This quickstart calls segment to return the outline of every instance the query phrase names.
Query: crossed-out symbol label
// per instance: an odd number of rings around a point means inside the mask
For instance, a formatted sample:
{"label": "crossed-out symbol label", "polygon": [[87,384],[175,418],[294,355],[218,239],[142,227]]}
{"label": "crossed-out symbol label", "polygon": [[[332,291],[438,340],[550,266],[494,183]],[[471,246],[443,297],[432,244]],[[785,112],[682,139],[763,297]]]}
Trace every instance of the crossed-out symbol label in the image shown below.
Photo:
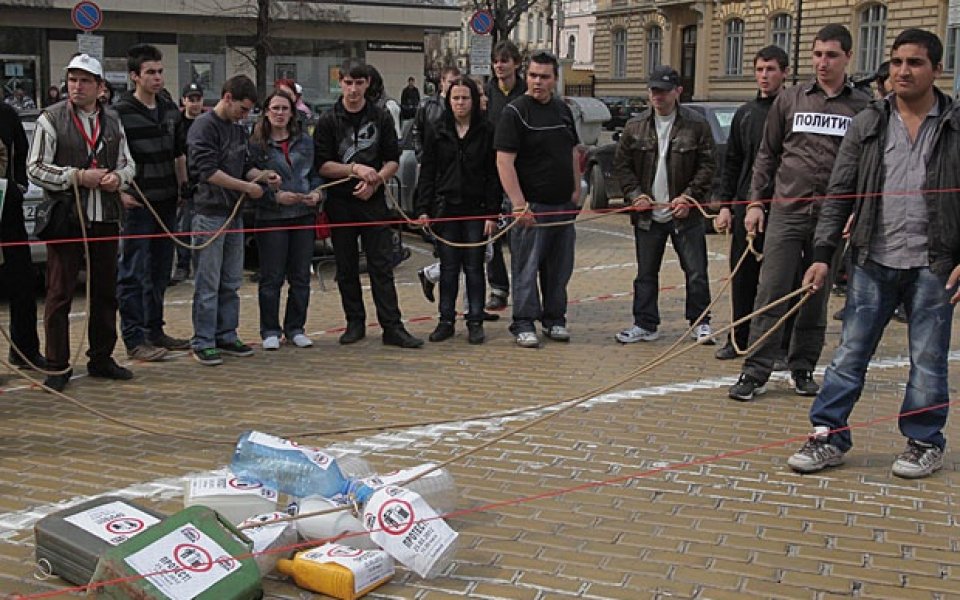
{"label": "crossed-out symbol label", "polygon": [[106,530],[112,534],[124,535],[128,535],[140,532],[145,527],[144,523],[141,519],[133,517],[120,517],[104,523]]}
{"label": "crossed-out symbol label", "polygon": [[406,533],[412,526],[415,520],[414,510],[409,502],[401,499],[393,498],[383,503],[378,514],[378,523],[381,529],[388,534],[396,536]]}
{"label": "crossed-out symbol label", "polygon": [[206,549],[194,544],[180,544],[175,547],[173,557],[177,564],[186,570],[194,572],[201,573],[208,571],[213,567],[214,562],[211,555]]}
{"label": "crossed-out symbol label", "polygon": [[261,482],[247,480],[234,477],[228,481],[228,485],[232,488],[240,490],[248,490],[261,488],[262,486]]}

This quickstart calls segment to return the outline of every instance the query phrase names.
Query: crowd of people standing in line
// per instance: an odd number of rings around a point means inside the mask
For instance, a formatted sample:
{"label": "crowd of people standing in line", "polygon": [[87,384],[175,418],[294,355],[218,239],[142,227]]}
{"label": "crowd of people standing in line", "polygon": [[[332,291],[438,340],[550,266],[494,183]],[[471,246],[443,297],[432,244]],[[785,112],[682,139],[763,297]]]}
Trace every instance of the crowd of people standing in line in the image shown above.
{"label": "crowd of people standing in line", "polygon": [[[51,198],[71,203],[74,181],[81,187],[92,266],[88,373],[95,378],[128,379],[134,375],[113,360],[117,309],[128,357],[159,361],[171,350],[188,348],[199,363],[215,367],[226,355],[251,356],[254,350],[237,336],[243,258],[242,215],[234,210],[242,195],[256,204],[261,271],[259,294],[261,347],[275,351],[284,339],[300,348],[313,345],[305,331],[315,214],[322,201],[331,223],[339,292],[346,322],[340,344],[356,343],[367,335],[359,265],[362,244],[384,344],[414,349],[424,344],[403,326],[393,275],[391,217],[383,187],[399,167],[399,118],[413,114],[415,145],[421,164],[415,212],[436,233],[439,267],[419,274],[428,300],[439,282],[439,321],[429,340],[439,343],[453,337],[460,275],[465,277],[467,340],[482,344],[487,310],[503,309],[513,288],[511,332],[520,348],[539,347],[542,337],[569,342],[566,311],[576,234],[571,216],[580,208],[579,140],[571,111],[556,93],[559,61],[547,52],[533,52],[521,79],[519,50],[506,39],[493,48],[494,78],[484,87],[452,70],[444,72],[439,93],[421,100],[411,80],[398,103],[385,97],[379,72],[354,59],[340,67],[341,99],[318,119],[312,137],[303,129],[296,83],[281,81],[267,98],[251,138],[240,124],[257,102],[256,86],[244,75],[229,78],[214,109],[200,115],[201,90],[194,83],[184,90],[184,113],[163,97],[163,57],[153,45],[131,47],[128,66],[135,89],[108,111],[97,98],[104,73],[97,60],[78,54],[67,67],[68,100],[50,106],[40,118],[25,172]],[[712,344],[704,219],[693,204],[719,201],[716,229],[732,231],[731,266],[751,240],[764,260],[747,259],[734,284],[734,317],[739,318],[789,293],[801,277],[811,293],[788,330],[770,331],[788,307],[780,305],[735,328],[715,356],[730,360],[753,343],[729,398],[747,402],[762,394],[783,347],[796,394],[816,397],[810,414],[815,433],[787,463],[798,472],[811,472],[840,464],[852,444],[846,421],[863,388],[866,367],[886,324],[903,304],[913,363],[899,424],[909,443],[892,468],[898,477],[925,477],[942,467],[948,396],[946,357],[960,271],[960,214],[948,190],[958,188],[960,113],[932,83],[942,69],[942,45],[935,34],[913,28],[900,33],[892,47],[888,79],[893,90],[873,100],[846,77],[853,41],[844,25],[826,25],[811,46],[815,78],[787,89],[788,56],[776,46],[762,49],[754,58],[758,95],[735,113],[720,187],[712,191],[714,142],[705,119],[680,104],[680,75],[668,65],[656,68],[649,77],[650,109],[628,122],[617,144],[613,166],[631,211],[638,269],[634,284],[633,323],[614,337],[625,345],[659,338],[658,279],[668,238],[686,277],[686,317],[698,342]],[[15,313],[14,339],[29,360],[52,371],[45,384],[62,392],[71,378],[67,316],[84,250],[77,242],[49,246],[45,315],[46,357]],[[195,269],[192,339],[175,339],[164,332],[163,297],[170,275],[174,247],[136,190],[138,186],[168,229],[189,226],[197,246],[175,273]],[[812,374],[824,346],[829,266],[840,264],[841,236],[849,237],[848,290],[841,344],[820,388]],[[484,245],[500,226],[498,212],[512,220],[510,278],[498,243],[486,272],[492,293],[485,303]],[[279,317],[283,281],[289,284],[285,315]]]}

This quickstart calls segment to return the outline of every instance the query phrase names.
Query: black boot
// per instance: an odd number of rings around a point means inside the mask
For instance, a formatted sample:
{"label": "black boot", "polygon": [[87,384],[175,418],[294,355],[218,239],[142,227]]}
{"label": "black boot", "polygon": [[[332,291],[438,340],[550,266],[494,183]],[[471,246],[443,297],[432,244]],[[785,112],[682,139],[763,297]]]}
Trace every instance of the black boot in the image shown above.
{"label": "black boot", "polygon": [[485,339],[485,335],[482,322],[474,322],[472,321],[467,323],[468,333],[468,342],[475,345],[484,343]]}

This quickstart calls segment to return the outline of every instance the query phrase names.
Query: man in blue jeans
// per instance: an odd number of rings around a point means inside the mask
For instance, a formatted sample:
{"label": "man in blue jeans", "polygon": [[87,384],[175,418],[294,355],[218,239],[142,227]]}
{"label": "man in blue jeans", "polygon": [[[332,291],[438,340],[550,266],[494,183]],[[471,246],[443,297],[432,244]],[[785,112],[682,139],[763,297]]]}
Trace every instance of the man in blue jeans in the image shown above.
{"label": "man in blue jeans", "polygon": [[[117,288],[122,338],[130,358],[145,361],[162,360],[169,350],[187,350],[190,340],[171,337],[164,332],[163,307],[164,295],[169,282],[173,258],[173,242],[165,235],[161,225],[134,191],[121,192],[124,214],[117,280]],[[176,209],[179,191],[176,162],[182,161],[182,150],[177,143],[177,129],[180,121],[177,106],[159,93],[164,88],[164,69],[161,52],[150,44],[138,44],[128,49],[128,72],[136,87],[132,93],[123,95],[116,106],[125,130],[131,154],[138,168],[135,182],[170,231],[176,230]]]}
{"label": "man in blue jeans", "polygon": [[949,395],[947,364],[954,304],[960,299],[956,284],[960,278],[960,212],[956,190],[960,187],[960,116],[950,98],[932,84],[942,72],[942,44],[933,32],[909,28],[896,37],[891,50],[890,76],[895,92],[887,98],[875,101],[854,118],[843,140],[831,176],[814,239],[814,261],[803,278],[813,294],[827,283],[828,267],[850,215],[854,216],[850,241],[854,262],[848,290],[841,341],[809,414],[814,430],[802,447],[788,459],[789,466],[800,473],[809,473],[840,464],[853,443],[847,420],[862,391],[868,364],[895,309],[902,301],[907,308],[911,365],[899,419],[899,430],[909,441],[892,466],[893,475],[905,478],[923,478],[942,468]]}
{"label": "man in blue jeans", "polygon": [[[531,55],[526,75],[527,91],[504,108],[496,130],[494,146],[497,152],[497,167],[502,186],[520,223],[511,232],[511,265],[514,284],[513,321],[510,327],[518,347],[535,348],[541,344],[534,325],[539,320],[547,337],[560,342],[568,342],[571,337],[566,325],[567,295],[566,287],[572,274],[576,232],[573,224],[580,197],[577,145],[579,141],[570,109],[554,92],[559,70],[557,58],[550,53],[539,51]],[[535,225],[568,221],[565,225],[541,227]]]}
{"label": "man in blue jeans", "polygon": [[[198,182],[194,195],[195,213],[192,231],[210,233],[194,235],[194,245],[208,242],[211,235],[226,224],[226,232],[216,238],[209,246],[195,251],[196,268],[193,307],[194,335],[191,342],[194,358],[204,366],[222,365],[222,354],[244,357],[253,355],[253,349],[238,338],[239,302],[238,291],[242,281],[243,257],[243,221],[240,212],[231,222],[226,223],[241,195],[253,200],[262,198],[266,184],[275,191],[279,189],[280,179],[275,173],[267,175],[252,166],[248,150],[247,135],[239,121],[249,114],[257,99],[256,86],[246,75],[237,75],[224,82],[220,99],[213,110],[200,116],[192,126],[188,135],[188,164],[192,179]],[[264,182],[254,183],[262,174]]]}

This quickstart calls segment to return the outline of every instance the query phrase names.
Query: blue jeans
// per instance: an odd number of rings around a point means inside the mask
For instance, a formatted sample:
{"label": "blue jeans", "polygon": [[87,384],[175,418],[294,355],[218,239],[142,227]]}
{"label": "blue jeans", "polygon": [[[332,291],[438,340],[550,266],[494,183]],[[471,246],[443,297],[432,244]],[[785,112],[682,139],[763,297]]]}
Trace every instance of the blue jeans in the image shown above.
{"label": "blue jeans", "polygon": [[[173,256],[174,243],[166,236],[154,217],[147,208],[135,208],[125,211],[123,235],[133,237],[121,239],[117,280],[117,291],[122,337],[126,348],[132,349],[139,345],[156,340],[163,334],[163,303],[165,291],[169,283]],[[168,229],[175,232],[176,216],[176,206],[172,201],[153,205]]]}
{"label": "blue jeans", "polygon": [[[192,311],[194,330],[191,347],[196,350],[212,348],[219,343],[233,343],[237,338],[237,329],[239,318],[239,298],[238,291],[242,282],[244,246],[242,232],[221,234],[209,247],[194,251],[196,263],[195,286]],[[195,214],[192,226],[194,232],[214,232],[227,220],[227,216],[211,216]],[[227,229],[240,230],[243,226],[242,216],[237,216]],[[210,235],[196,235],[193,240],[194,246],[210,240]]]}
{"label": "blue jeans", "polygon": [[[651,221],[649,229],[634,228],[638,274],[634,281],[633,315],[634,324],[650,331],[656,331],[660,323],[660,316],[658,306],[659,276],[667,239],[671,240],[685,276],[686,290],[685,319],[692,324],[710,304],[710,295],[706,254],[705,227],[702,219],[691,217],[697,220],[681,223],[674,221],[663,223]],[[711,318],[707,315],[702,322],[709,323]]]}
{"label": "blue jeans", "polygon": [[[187,233],[192,231],[192,222],[194,214],[194,206],[192,198],[187,198],[182,205],[177,208],[177,227],[176,232],[181,233]],[[192,251],[177,244],[176,249],[176,268],[181,269],[189,273],[191,266]],[[189,236],[181,236],[177,238],[185,242],[190,242]]]}
{"label": "blue jeans", "polygon": [[[316,220],[312,214],[303,217],[278,221],[258,221],[258,228],[279,228],[271,231],[257,231],[255,235],[259,253],[260,275],[258,290],[261,338],[284,335],[289,339],[303,333],[310,297],[310,266],[314,248],[315,232],[312,226]],[[281,290],[285,279],[289,284],[288,293],[282,328],[279,317]]]}
{"label": "blue jeans", "polygon": [[[576,232],[575,227],[572,223],[568,225],[549,227],[526,227],[518,225],[511,229],[511,267],[513,282],[513,321],[509,330],[515,334],[535,331],[535,321],[540,320],[544,328],[566,325],[567,295],[567,285],[573,272]],[[577,216],[569,211],[577,210],[573,203],[556,205],[529,203],[530,210],[535,213],[548,212],[564,212],[558,215],[536,216],[537,223],[573,221]]]}
{"label": "blue jeans", "polygon": [[[903,270],[888,268],[869,261],[865,266],[854,265],[848,289],[840,346],[825,374],[823,385],[810,410],[810,419],[814,426],[825,426],[832,430],[847,427],[847,420],[862,392],[867,366],[894,311],[901,302],[905,304],[909,318],[908,331],[911,365],[900,413],[905,413],[949,402],[948,375],[948,362],[953,306],[949,300],[952,291],[945,290],[946,277],[937,276],[925,268]],[[942,430],[946,423],[948,412],[947,405],[935,409],[898,418],[900,431],[907,438],[944,448],[945,441]],[[845,452],[852,447],[851,431],[845,430],[831,434],[831,442]]]}
{"label": "blue jeans", "polygon": [[[459,280],[461,268],[465,276],[466,295],[468,308],[467,321],[482,322],[485,295],[484,264],[485,246],[471,248],[456,248],[443,243],[437,243],[440,260],[439,303],[440,321],[454,322],[456,314],[456,300],[459,290]],[[476,243],[483,241],[484,220],[480,219],[442,222],[434,226],[439,235],[450,241]]]}

